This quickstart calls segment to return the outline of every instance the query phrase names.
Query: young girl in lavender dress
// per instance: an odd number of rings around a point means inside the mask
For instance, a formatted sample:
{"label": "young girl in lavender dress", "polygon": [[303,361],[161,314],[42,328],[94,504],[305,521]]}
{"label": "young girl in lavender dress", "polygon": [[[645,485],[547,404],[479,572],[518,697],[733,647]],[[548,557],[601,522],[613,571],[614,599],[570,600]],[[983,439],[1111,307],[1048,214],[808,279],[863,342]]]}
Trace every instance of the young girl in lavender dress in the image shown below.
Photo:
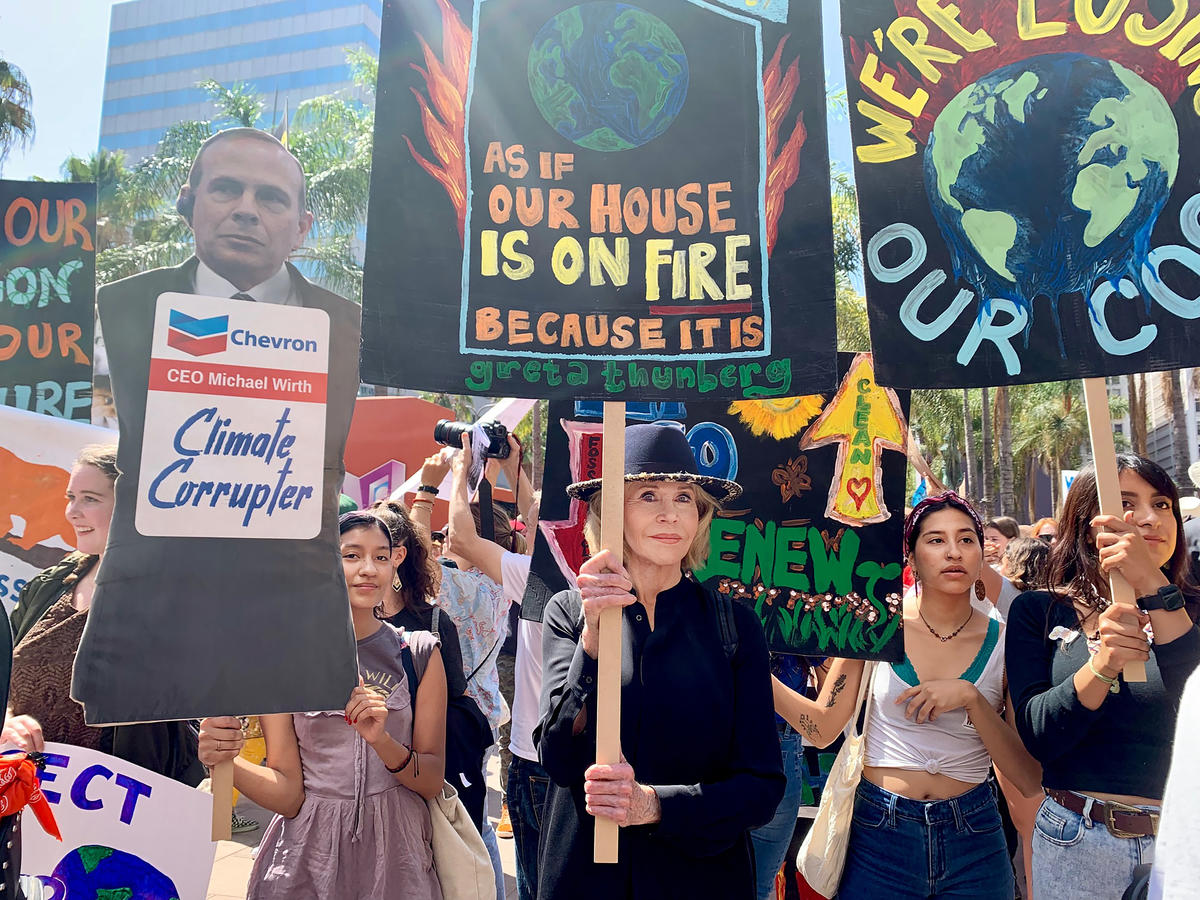
{"label": "young girl in lavender dress", "polygon": [[[441,900],[442,894],[433,863],[431,822],[426,800],[437,795],[443,784],[446,699],[446,677],[435,637],[427,632],[406,633],[378,619],[382,600],[394,577],[390,532],[371,513],[351,512],[340,517],[341,549],[357,645],[360,679],[344,710],[261,717],[267,752],[266,764],[258,767],[237,756],[244,740],[237,717],[214,717],[200,723],[200,759],[208,767],[233,759],[235,787],[253,801],[276,813],[262,840],[249,880],[247,900],[364,900],[387,897],[391,900]],[[409,646],[419,681],[414,710],[400,651]]]}

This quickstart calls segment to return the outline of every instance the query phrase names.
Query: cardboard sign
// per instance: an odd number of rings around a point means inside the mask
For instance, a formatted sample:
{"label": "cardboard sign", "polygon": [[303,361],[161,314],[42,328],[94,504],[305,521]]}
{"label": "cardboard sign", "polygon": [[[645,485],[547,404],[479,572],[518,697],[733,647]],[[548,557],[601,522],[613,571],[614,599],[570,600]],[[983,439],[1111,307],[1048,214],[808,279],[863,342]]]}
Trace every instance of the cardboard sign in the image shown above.
{"label": "cardboard sign", "polygon": [[71,745],[48,743],[45,748],[46,768],[42,776],[42,790],[51,807],[63,838],[62,843],[46,835],[29,815],[23,819],[21,873],[39,886],[47,900],[81,897],[137,898],[141,900],[205,900],[217,846],[209,840],[212,796],[112,756]]}
{"label": "cardboard sign", "polygon": [[0,602],[10,611],[25,584],[42,569],[60,561],[65,554],[74,549],[75,533],[65,515],[65,496],[72,464],[82,448],[91,445],[117,443],[117,432],[73,421],[0,406],[0,582]]}
{"label": "cardboard sign", "polygon": [[188,536],[308,539],[317,535],[321,528],[326,388],[329,364],[329,316],[323,310],[294,308],[167,292],[157,299],[136,514],[136,529],[145,536],[184,537]]}
{"label": "cardboard sign", "polygon": [[338,497],[346,475],[342,464],[358,382],[359,306],[312,284],[288,266],[291,305],[191,296],[199,264],[195,258],[178,267],[142,273],[101,288],[97,297],[121,431],[113,515],[92,604],[75,659],[71,691],[90,725],[189,719],[215,715],[289,713],[342,707],[357,681],[354,638],[338,541]]}
{"label": "cardboard sign", "polygon": [[392,0],[384,3],[372,190],[364,278],[363,378],[383,384],[482,395],[628,398],[765,398],[833,387],[834,287],[819,4],[721,4],[682,0],[573,3],[560,0]]}
{"label": "cardboard sign", "polygon": [[957,5],[891,0],[841,0],[870,324],[881,382],[910,388],[1015,384],[1178,368],[1195,364],[1200,354],[1200,155],[1200,105],[1195,87],[1198,0],[1161,4],[1140,0],[1102,5],[1054,0],[962,0]]}
{"label": "cardboard sign", "polygon": [[[754,608],[774,652],[899,660],[903,654],[900,608],[908,394],[878,387],[874,380],[870,355],[840,354],[844,376],[836,394],[726,403],[627,404],[628,421],[670,421],[685,429],[702,474],[736,480],[745,492],[714,517],[710,530],[710,557],[704,569],[694,573],[702,582]],[[598,476],[602,449],[600,403],[564,402],[551,404],[550,419],[562,427],[550,429],[539,532],[522,616],[539,617],[549,596],[568,587],[590,551],[583,534],[588,507],[564,494],[567,483]]]}
{"label": "cardboard sign", "polygon": [[86,421],[90,419],[95,295],[95,184],[0,181],[0,404],[57,417]]}

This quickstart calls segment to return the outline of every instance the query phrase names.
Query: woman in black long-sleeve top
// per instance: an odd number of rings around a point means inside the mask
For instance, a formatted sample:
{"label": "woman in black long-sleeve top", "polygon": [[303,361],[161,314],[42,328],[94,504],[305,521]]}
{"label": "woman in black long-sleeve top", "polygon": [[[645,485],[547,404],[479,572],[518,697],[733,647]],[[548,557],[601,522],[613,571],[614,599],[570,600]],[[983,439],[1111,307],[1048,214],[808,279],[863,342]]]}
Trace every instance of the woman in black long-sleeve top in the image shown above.
{"label": "woman in black long-sleeve top", "polygon": [[[701,587],[686,574],[707,556],[708,525],[717,501],[737,496],[741,489],[731,482],[699,475],[684,433],[668,425],[634,425],[626,429],[625,566],[601,550],[580,569],[579,592],[563,592],[551,599],[544,617],[542,718],[538,735],[541,762],[551,777],[541,832],[538,897],[542,900],[711,898],[754,900],[755,878],[749,831],[771,819],[785,788],[773,709],[768,654],[762,631],[752,612]],[[597,620],[602,608],[623,606],[622,647],[621,741],[624,765],[595,766]],[[618,864],[593,864],[594,816],[613,819],[621,825]],[[599,480],[571,485],[572,496],[590,500],[589,537],[598,532]]]}
{"label": "woman in black long-sleeve top", "polygon": [[[1024,593],[1013,602],[1008,619],[1006,663],[1019,731],[1031,754],[1042,764],[1046,798],[1037,815],[1033,840],[1033,895],[1061,900],[1120,898],[1137,864],[1151,862],[1161,800],[1170,762],[1177,707],[1184,683],[1200,660],[1200,632],[1195,625],[1194,604],[1179,588],[1188,587],[1188,560],[1175,485],[1161,467],[1139,456],[1121,455],[1117,457],[1125,517],[1099,516],[1094,471],[1080,472],[1068,493],[1049,563],[1049,590]],[[1107,575],[1115,571],[1126,578],[1138,599],[1139,611],[1110,604]],[[1125,664],[1145,661],[1146,682],[1130,683],[1120,677]]]}

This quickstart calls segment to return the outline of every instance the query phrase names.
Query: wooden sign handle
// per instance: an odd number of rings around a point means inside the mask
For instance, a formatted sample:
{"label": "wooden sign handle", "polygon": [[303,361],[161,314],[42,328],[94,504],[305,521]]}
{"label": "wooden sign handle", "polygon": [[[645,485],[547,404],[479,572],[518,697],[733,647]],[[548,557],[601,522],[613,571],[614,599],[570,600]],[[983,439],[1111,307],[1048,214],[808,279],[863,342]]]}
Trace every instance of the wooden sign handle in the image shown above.
{"label": "wooden sign handle", "polygon": [[231,824],[233,805],[233,776],[234,762],[230,760],[214,766],[210,772],[213,801],[212,814],[212,841],[228,840],[232,839]]}
{"label": "wooden sign handle", "polygon": [[[1123,512],[1113,432],[1106,385],[1104,378],[1084,378],[1083,385],[1101,515],[1123,516]],[[1118,572],[1110,576],[1110,596],[1114,602],[1135,606],[1136,600],[1132,587]],[[1141,662],[1130,662],[1123,668],[1123,676],[1127,682],[1141,683],[1146,681],[1145,665]]]}
{"label": "wooden sign handle", "polygon": [[[614,765],[620,761],[620,730],[622,637],[622,609],[611,606],[600,615],[597,699],[597,764]],[[624,456],[625,402],[604,402],[603,407],[601,545],[620,563],[623,557]],[[594,863],[617,863],[619,826],[610,819],[596,818],[595,823],[594,848]]]}

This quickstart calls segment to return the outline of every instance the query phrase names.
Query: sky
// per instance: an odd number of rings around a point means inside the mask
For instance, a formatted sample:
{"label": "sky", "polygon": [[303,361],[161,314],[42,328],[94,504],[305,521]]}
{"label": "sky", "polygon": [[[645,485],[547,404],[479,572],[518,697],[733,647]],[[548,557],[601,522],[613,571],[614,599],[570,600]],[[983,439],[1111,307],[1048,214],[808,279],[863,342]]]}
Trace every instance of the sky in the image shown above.
{"label": "sky", "polygon": [[36,136],[33,146],[27,151],[13,150],[3,168],[4,178],[23,180],[33,176],[57,178],[61,164],[70,154],[87,155],[97,150],[111,0],[15,0],[0,5],[0,56],[21,68],[32,86]]}
{"label": "sky", "polygon": [[[3,178],[22,180],[35,176],[55,179],[64,160],[71,154],[85,156],[97,150],[110,13],[114,0],[9,0],[0,13],[0,55],[23,70],[32,87],[36,135],[33,146],[28,151],[13,150],[4,166]],[[844,85],[841,63],[837,0],[821,0],[824,18],[824,38],[827,87],[835,89]],[[849,127],[844,118],[830,123],[830,157],[849,172],[851,165]],[[57,43],[47,39],[56,34]]]}

